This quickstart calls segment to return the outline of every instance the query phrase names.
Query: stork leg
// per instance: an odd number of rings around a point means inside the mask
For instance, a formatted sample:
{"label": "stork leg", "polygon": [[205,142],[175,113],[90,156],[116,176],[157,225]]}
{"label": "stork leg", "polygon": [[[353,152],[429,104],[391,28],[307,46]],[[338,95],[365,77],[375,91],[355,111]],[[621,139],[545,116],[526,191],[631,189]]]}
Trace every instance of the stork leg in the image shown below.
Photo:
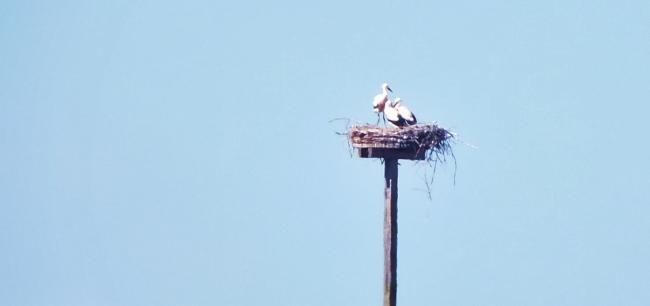
{"label": "stork leg", "polygon": [[381,114],[377,113],[377,117],[378,115],[376,125],[379,125],[380,119],[380,115]]}
{"label": "stork leg", "polygon": [[387,122],[386,121],[385,113],[382,112],[382,116],[384,124],[385,126]]}

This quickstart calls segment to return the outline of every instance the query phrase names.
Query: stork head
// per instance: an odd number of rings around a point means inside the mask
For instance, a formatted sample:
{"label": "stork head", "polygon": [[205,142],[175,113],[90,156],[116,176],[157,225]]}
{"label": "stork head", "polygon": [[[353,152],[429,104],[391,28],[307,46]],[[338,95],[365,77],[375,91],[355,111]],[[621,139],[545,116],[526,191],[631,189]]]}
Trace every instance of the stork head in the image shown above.
{"label": "stork head", "polygon": [[402,101],[401,98],[397,97],[394,101],[392,105],[395,107],[399,106],[400,102]]}
{"label": "stork head", "polygon": [[387,83],[383,83],[382,85],[382,89],[384,90],[388,90],[388,91],[392,92],[392,90],[388,84]]}

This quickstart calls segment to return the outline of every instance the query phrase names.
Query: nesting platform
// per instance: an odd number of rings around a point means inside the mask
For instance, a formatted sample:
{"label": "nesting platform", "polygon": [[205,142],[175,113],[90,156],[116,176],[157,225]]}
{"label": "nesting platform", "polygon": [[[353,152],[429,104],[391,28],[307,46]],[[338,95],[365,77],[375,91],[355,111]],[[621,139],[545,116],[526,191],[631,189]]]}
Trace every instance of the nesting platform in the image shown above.
{"label": "nesting platform", "polygon": [[349,140],[352,146],[357,150],[359,157],[366,158],[424,160],[428,158],[432,152],[439,151],[444,151],[448,145],[447,140],[454,136],[450,132],[434,124],[429,124],[425,125],[418,125],[396,128],[384,128],[374,125],[367,125],[353,126],[349,128],[348,133]]}

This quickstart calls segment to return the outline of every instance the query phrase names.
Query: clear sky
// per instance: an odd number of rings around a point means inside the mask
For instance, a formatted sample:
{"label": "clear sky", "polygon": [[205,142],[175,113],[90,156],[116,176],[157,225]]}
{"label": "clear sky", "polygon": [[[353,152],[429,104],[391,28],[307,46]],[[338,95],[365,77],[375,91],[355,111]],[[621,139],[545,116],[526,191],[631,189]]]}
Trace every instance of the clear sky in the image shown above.
{"label": "clear sky", "polygon": [[405,161],[400,166],[398,298],[399,305],[650,305],[650,122],[650,1],[330,1],[319,3],[303,1],[2,1],[0,13],[0,305],[114,305],[380,305],[382,300],[382,166],[379,161],[351,158],[344,139],[334,134],[344,125],[327,121],[340,116],[371,123],[371,100],[385,80],[423,121],[437,121],[477,148],[458,143],[455,148],[458,166],[455,186],[452,165],[443,166],[437,173],[431,202],[422,190],[423,165]]}

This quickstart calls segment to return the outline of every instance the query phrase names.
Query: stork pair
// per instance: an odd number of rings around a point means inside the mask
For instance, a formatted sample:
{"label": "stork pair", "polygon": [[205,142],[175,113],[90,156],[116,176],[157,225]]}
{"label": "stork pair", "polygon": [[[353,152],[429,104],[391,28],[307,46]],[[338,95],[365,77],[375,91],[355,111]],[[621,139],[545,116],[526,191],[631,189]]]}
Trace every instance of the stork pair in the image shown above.
{"label": "stork pair", "polygon": [[387,83],[382,83],[382,93],[376,95],[373,101],[373,111],[377,113],[378,117],[377,123],[379,123],[379,117],[381,112],[383,114],[384,122],[388,121],[393,126],[400,127],[417,124],[417,120],[414,114],[405,106],[401,104],[401,100],[398,96],[394,101],[390,101],[389,94],[392,90]]}

